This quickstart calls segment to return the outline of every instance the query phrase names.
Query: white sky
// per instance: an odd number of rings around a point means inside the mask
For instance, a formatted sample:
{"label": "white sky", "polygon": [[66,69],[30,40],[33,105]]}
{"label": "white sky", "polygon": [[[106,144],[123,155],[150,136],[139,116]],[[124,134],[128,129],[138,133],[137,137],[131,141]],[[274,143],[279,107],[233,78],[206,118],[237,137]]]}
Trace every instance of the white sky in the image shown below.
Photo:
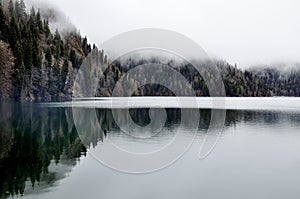
{"label": "white sky", "polygon": [[117,34],[127,31],[140,28],[161,28],[173,30],[183,34],[191,38],[204,48],[211,56],[221,58],[228,61],[232,64],[237,63],[240,67],[244,67],[256,64],[268,64],[274,62],[300,62],[300,0],[50,0],[43,0],[55,5],[61,10],[65,12],[70,19],[80,30],[82,34],[87,35],[90,41],[99,44]]}

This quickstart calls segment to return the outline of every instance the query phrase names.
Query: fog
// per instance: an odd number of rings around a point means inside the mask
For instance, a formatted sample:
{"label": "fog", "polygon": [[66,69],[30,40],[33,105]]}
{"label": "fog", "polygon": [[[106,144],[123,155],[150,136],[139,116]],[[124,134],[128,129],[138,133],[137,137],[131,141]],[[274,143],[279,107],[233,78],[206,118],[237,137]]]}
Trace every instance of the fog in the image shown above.
{"label": "fog", "polygon": [[[68,17],[80,30],[83,35],[87,35],[90,41],[99,45],[106,40],[117,34],[127,31],[140,28],[161,28],[173,30],[183,34],[189,37],[195,41],[205,49],[211,57],[220,58],[226,60],[232,64],[236,64],[241,68],[257,65],[269,65],[273,63],[291,63],[300,62],[300,41],[299,37],[300,33],[300,1],[294,0],[208,0],[115,0],[43,0],[65,12]],[[29,0],[35,2],[38,0]]]}
{"label": "fog", "polygon": [[33,0],[26,0],[27,11],[30,12],[32,6],[34,7],[36,11],[39,10],[43,19],[45,19],[49,21],[49,26],[52,32],[55,32],[57,28],[63,36],[68,33],[71,32],[77,31],[77,27],[76,26],[70,19],[66,13],[57,6],[56,6],[48,1],[44,1],[40,0],[41,1]]}

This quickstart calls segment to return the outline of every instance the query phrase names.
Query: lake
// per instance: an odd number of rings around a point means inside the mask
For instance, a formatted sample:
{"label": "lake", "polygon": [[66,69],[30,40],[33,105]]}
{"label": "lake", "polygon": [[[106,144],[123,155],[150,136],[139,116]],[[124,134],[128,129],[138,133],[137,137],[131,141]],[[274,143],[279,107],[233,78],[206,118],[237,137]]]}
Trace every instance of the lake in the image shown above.
{"label": "lake", "polygon": [[[259,105],[255,102],[246,99],[235,107],[225,107],[229,110],[211,110],[208,105],[199,109],[191,107],[180,108],[171,106],[164,109],[157,107],[157,102],[151,100],[156,110],[152,113],[148,106],[131,107],[128,113],[119,107],[112,109],[108,107],[97,105],[95,110],[80,104],[74,112],[69,103],[52,103],[48,104],[26,103],[0,103],[0,198],[11,198],[20,197],[28,199],[42,198],[49,199],[72,198],[103,198],[107,199],[120,198],[128,199],[151,198],[193,199],[206,198],[259,198],[263,199],[270,198],[300,198],[300,168],[300,109],[298,109],[299,100],[293,98],[276,99],[284,103],[272,99],[270,103],[264,102]],[[130,161],[123,156],[112,152],[112,143],[125,151],[146,155],[150,152],[158,151],[174,141],[175,136],[178,142],[168,154],[177,156],[174,161],[166,162],[168,156],[158,154],[153,161],[146,161],[139,167],[138,162]],[[208,134],[213,114],[221,115],[226,112],[222,133],[217,135],[210,153],[204,158],[199,158],[199,152]],[[94,112],[99,126],[103,131],[96,131],[88,124],[91,122],[90,111]],[[200,116],[195,129],[193,115]],[[127,125],[129,116],[137,126]],[[133,171],[150,171],[137,174]],[[131,131],[124,133],[124,127]],[[166,98],[162,103],[169,104]],[[182,125],[183,120],[188,123]],[[164,165],[155,164],[160,162]],[[247,104],[252,106],[247,108]],[[160,118],[164,119],[163,123]]]}

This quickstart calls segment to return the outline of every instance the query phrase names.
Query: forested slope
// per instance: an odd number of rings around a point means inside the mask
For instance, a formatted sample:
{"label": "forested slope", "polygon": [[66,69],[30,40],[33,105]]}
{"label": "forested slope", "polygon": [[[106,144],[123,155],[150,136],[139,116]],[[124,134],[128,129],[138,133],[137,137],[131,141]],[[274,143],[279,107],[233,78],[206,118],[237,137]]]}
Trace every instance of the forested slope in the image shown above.
{"label": "forested slope", "polygon": [[[50,30],[48,17],[52,15],[44,14],[34,8],[27,12],[24,0],[6,1],[4,6],[0,5],[0,100],[8,99],[12,99],[20,101],[51,101],[70,100],[74,90],[74,80],[78,70],[86,57],[93,51],[97,53],[99,63],[110,63],[106,71],[101,71],[104,75],[99,80],[99,85],[95,96],[111,96],[117,81],[131,69],[139,65],[153,62],[156,63],[162,63],[159,57],[143,58],[130,58],[123,60],[108,61],[108,58],[104,54],[103,50],[99,51],[95,45],[89,44],[87,38],[82,36],[75,30],[63,33],[63,35],[57,30]],[[240,70],[237,66],[233,66],[224,61],[214,60],[219,69],[221,75],[225,86],[227,96],[257,97],[262,96],[300,96],[300,74],[299,70],[295,70],[283,73],[273,68],[260,68],[244,70]],[[189,63],[175,64],[173,59],[163,63],[173,68],[179,72],[187,79],[194,89],[197,96],[209,96],[209,92],[201,75]],[[139,89],[133,94],[136,96],[172,96],[173,92],[164,87],[157,85],[146,85]],[[183,87],[170,75],[170,82],[179,88]],[[207,67],[204,63],[203,67]]]}
{"label": "forested slope", "polygon": [[[33,7],[29,13],[26,12],[26,8],[23,0],[20,1],[9,1],[6,6],[0,7],[0,41],[1,60],[0,79],[1,83],[0,90],[0,99],[11,98],[16,100],[37,101],[53,101],[67,99],[71,99],[74,75],[80,66],[83,60],[92,49],[91,45],[87,41],[87,37],[83,38],[76,32],[69,32],[65,34],[63,39],[58,29],[53,33],[50,31],[48,19],[42,19],[40,11],[36,11]],[[92,47],[96,50],[95,46]]]}

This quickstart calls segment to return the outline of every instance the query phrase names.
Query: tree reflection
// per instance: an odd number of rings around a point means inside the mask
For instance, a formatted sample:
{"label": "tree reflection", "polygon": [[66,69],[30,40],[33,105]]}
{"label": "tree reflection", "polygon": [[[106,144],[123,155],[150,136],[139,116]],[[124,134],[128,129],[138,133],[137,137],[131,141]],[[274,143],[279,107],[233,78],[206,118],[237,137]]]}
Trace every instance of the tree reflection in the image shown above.
{"label": "tree reflection", "polygon": [[[96,109],[97,120],[101,127],[101,131],[91,131],[94,127],[89,125],[83,126],[83,133],[79,138],[73,119],[72,108],[50,108],[29,104],[0,103],[0,198],[3,198],[14,195],[23,195],[26,188],[26,183],[30,182],[32,187],[44,180],[51,185],[51,181],[56,180],[49,172],[49,166],[53,161],[57,164],[64,159],[72,162],[71,165],[74,165],[82,155],[86,155],[88,146],[94,147],[111,133],[120,131],[120,130],[114,119],[121,121],[125,118],[124,111],[117,111],[118,114],[113,116],[112,110],[106,109]],[[278,112],[238,111],[232,111],[228,110],[226,114],[225,127],[227,128],[238,125],[239,123],[262,124],[272,125],[278,123],[283,122],[299,126],[300,114],[290,114]],[[129,109],[130,116],[135,123],[141,126],[145,126],[151,122],[149,115],[149,109]],[[169,130],[181,122],[181,109],[166,109],[167,117],[165,125]],[[211,110],[200,110],[199,133],[208,129],[211,118]],[[79,113],[83,116],[90,114],[91,109],[78,109]],[[89,118],[82,117],[88,120]]]}
{"label": "tree reflection", "polygon": [[41,181],[41,176],[48,174],[48,167],[53,159],[57,164],[62,157],[75,161],[82,155],[85,155],[87,150],[81,142],[77,134],[75,127],[72,123],[71,118],[68,118],[68,110],[63,108],[39,108],[29,105],[1,103],[0,132],[0,198],[11,195],[23,195],[25,188],[26,181],[30,180],[33,187]]}

